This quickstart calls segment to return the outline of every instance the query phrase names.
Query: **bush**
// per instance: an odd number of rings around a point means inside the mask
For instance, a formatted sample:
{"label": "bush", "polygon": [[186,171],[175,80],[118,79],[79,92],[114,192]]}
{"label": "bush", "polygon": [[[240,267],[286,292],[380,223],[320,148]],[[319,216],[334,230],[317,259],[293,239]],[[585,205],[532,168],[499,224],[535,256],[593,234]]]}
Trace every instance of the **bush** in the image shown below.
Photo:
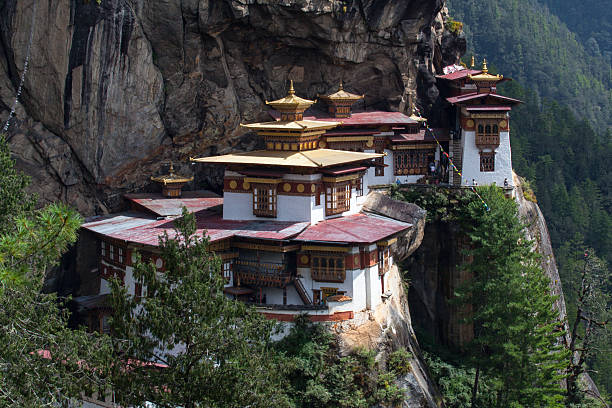
{"label": "bush", "polygon": [[388,371],[395,373],[397,377],[403,376],[407,374],[411,371],[410,359],[413,357],[411,353],[405,350],[405,348],[400,348],[390,354],[388,359],[387,364]]}

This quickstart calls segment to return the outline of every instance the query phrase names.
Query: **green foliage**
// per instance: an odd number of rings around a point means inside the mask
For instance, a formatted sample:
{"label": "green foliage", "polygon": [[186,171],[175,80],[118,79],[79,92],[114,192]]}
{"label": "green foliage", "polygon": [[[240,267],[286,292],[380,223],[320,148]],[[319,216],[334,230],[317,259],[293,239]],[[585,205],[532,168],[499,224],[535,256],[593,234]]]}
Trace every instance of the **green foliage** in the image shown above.
{"label": "green foliage", "polygon": [[105,386],[105,379],[101,375],[104,366],[108,364],[109,343],[105,337],[89,334],[82,330],[71,330],[66,327],[69,316],[65,308],[65,301],[57,299],[55,295],[40,293],[47,269],[55,264],[65,250],[76,238],[76,231],[82,220],[76,212],[61,204],[53,204],[39,210],[33,211],[33,199],[22,190],[27,186],[27,178],[15,170],[5,139],[0,137],[0,206],[3,212],[0,218],[0,319],[0,407],[16,407],[65,406],[72,398],[78,398],[81,392]]}
{"label": "green foliage", "polygon": [[524,235],[525,226],[519,219],[515,201],[505,198],[499,187],[478,187],[478,191],[491,209],[487,212],[479,201],[474,201],[465,209],[472,220],[471,228],[466,231],[472,246],[465,253],[472,261],[463,266],[473,278],[457,291],[457,304],[469,306],[470,314],[465,316],[465,321],[474,325],[474,338],[466,347],[473,366],[502,383],[502,391],[498,393],[495,406],[503,407],[512,406],[548,407],[562,406],[563,394],[560,386],[561,374],[567,354],[557,340],[562,334],[558,313],[553,308],[554,298],[550,295],[549,280],[542,271],[537,254],[532,251],[532,244]]}
{"label": "green foliage", "polygon": [[324,325],[311,323],[306,316],[300,316],[288,335],[277,344],[277,349],[282,355],[282,363],[283,376],[289,381],[287,393],[292,399],[292,406],[299,407],[367,407],[380,403],[390,405],[397,404],[404,399],[404,394],[395,381],[398,373],[391,371],[386,372],[380,369],[375,359],[375,353],[370,350],[361,349],[349,356],[340,357],[334,337]]}
{"label": "green foliage", "polygon": [[412,369],[410,363],[410,359],[413,358],[412,354],[405,349],[401,348],[390,354],[387,363],[388,370],[395,373],[398,376],[403,376],[409,373]]}
{"label": "green foliage", "polygon": [[455,34],[457,34],[463,30],[463,23],[456,21],[449,17],[445,22],[445,27],[451,32]]}
{"label": "green foliage", "polygon": [[[289,406],[284,394],[278,392],[280,382],[275,357],[270,348],[270,338],[275,324],[241,302],[228,299],[223,292],[224,281],[220,271],[220,260],[209,251],[209,238],[197,236],[195,218],[184,209],[182,218],[175,220],[176,237],[160,237],[159,248],[166,269],[161,274],[154,265],[137,260],[134,270],[134,279],[142,284],[148,294],[140,300],[128,295],[121,281],[115,279],[112,284],[112,306],[115,314],[111,320],[116,358],[128,365],[129,369],[117,365],[113,375],[114,383],[124,404],[141,404],[147,400],[163,406],[250,407]],[[142,362],[153,362],[164,364],[164,368],[158,369]]]}

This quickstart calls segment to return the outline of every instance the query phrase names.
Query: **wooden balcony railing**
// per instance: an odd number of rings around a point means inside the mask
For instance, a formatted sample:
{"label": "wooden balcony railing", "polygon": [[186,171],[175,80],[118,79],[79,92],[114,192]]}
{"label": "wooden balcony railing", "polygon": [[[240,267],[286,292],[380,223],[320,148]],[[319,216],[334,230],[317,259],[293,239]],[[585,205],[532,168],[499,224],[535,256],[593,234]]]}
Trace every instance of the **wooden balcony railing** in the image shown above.
{"label": "wooden balcony railing", "polygon": [[284,287],[292,280],[292,276],[288,271],[286,265],[278,263],[261,263],[256,261],[240,260],[234,260],[234,278],[237,285],[251,285],[265,287]]}
{"label": "wooden balcony railing", "polygon": [[475,141],[477,146],[484,146],[482,147],[490,146],[495,147],[499,146],[500,142],[500,138],[499,134],[477,134],[476,137],[476,141]]}
{"label": "wooden balcony railing", "polygon": [[346,270],[343,268],[321,268],[311,267],[311,275],[313,279],[318,281],[333,282],[344,282],[346,278]]}

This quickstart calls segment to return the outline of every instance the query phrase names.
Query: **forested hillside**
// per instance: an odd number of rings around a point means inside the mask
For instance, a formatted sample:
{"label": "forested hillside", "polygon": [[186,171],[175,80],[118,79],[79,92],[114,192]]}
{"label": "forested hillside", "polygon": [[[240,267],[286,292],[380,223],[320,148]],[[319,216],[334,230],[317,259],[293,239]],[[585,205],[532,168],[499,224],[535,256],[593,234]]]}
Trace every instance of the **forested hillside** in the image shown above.
{"label": "forested hillside", "polygon": [[[468,42],[468,57],[474,51],[479,63],[484,56],[505,75],[515,80],[502,86],[502,93],[524,100],[524,104],[512,111],[512,152],[515,171],[529,181],[536,194],[537,200],[547,220],[563,284],[570,317],[576,310],[579,260],[585,248],[591,248],[610,265],[612,261],[612,171],[609,164],[612,160],[612,99],[611,72],[609,60],[610,32],[605,2],[588,1],[584,3],[552,0],[493,0],[487,2],[450,0],[449,5],[453,19],[463,22]],[[612,393],[612,339],[602,337],[598,342],[599,352],[593,354],[588,365],[597,371],[592,375],[602,390]],[[607,267],[603,287],[608,293],[612,292],[611,274]],[[544,3],[551,3],[551,12]],[[578,34],[571,31],[565,24],[576,30]],[[595,52],[594,40],[600,51]]]}

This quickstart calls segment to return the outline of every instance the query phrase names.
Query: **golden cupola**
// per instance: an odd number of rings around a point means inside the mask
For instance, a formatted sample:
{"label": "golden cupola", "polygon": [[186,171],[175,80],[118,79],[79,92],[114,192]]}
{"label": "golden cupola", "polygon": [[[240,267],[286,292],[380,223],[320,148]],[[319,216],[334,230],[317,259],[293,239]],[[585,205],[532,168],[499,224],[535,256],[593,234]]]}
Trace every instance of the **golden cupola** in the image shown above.
{"label": "golden cupola", "polygon": [[490,92],[494,91],[497,83],[503,80],[503,75],[493,75],[488,73],[488,69],[486,59],[483,59],[482,73],[475,75],[467,75],[468,79],[475,83],[478,93]]}
{"label": "golden cupola", "polygon": [[351,116],[351,109],[352,105],[361,99],[363,99],[365,95],[358,95],[350,93],[344,90],[342,81],[340,82],[338,91],[332,94],[319,97],[327,102],[330,115],[337,118],[345,118]]}
{"label": "golden cupola", "polygon": [[290,82],[290,88],[287,95],[283,98],[270,102],[266,101],[265,103],[277,111],[281,114],[281,121],[299,121],[303,119],[303,112],[317,101],[308,100],[295,95],[295,92],[292,79]]}
{"label": "golden cupola", "polygon": [[158,183],[162,185],[162,195],[166,197],[173,198],[180,197],[184,185],[192,181],[193,177],[188,178],[176,175],[174,172],[173,162],[170,162],[169,172],[167,175],[157,176],[151,177],[151,180]]}
{"label": "golden cupola", "polygon": [[303,120],[303,114],[305,110],[315,103],[315,101],[302,98],[296,95],[293,85],[293,81],[291,81],[288,95],[283,98],[270,102],[266,101],[267,105],[272,107],[280,113],[280,120],[248,124],[241,124],[242,127],[254,130],[260,136],[264,138],[267,150],[286,151],[301,151],[317,149],[320,136],[328,130],[338,126],[339,122],[326,122],[310,120]]}

